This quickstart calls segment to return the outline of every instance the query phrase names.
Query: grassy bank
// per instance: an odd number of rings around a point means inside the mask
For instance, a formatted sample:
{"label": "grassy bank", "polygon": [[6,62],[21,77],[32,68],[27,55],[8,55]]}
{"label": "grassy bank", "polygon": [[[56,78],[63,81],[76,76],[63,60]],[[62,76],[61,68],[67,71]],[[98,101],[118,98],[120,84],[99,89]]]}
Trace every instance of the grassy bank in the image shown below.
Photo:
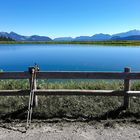
{"label": "grassy bank", "polygon": [[45,41],[47,42],[43,41],[0,41],[0,44],[88,44],[103,45],[118,45],[129,46],[133,46],[131,45],[135,46],[139,46],[140,45],[140,41],[121,41],[109,40],[107,41]]}
{"label": "grassy bank", "polygon": [[[40,96],[39,99],[39,105],[38,107],[34,109],[34,117],[37,117],[45,119],[45,118],[60,117],[58,118],[65,117],[73,117],[71,118],[85,117],[87,118],[100,116],[101,115],[111,110],[113,110],[122,105],[123,101],[123,97],[108,97],[80,96],[45,96]],[[42,80],[43,81],[38,81],[38,89],[97,89],[95,90],[104,89],[115,89],[119,90],[123,89],[123,82],[121,81],[68,81],[62,82],[64,81],[56,82],[50,82]],[[6,113],[12,112],[22,108],[28,105],[28,97],[0,97],[0,116],[2,116]],[[28,89],[28,81],[24,80],[19,80],[21,81],[15,80],[1,80],[0,83],[0,89]],[[136,99],[131,98],[130,108],[126,111],[128,112],[134,117],[139,117],[140,115],[140,99],[138,98],[134,98]],[[140,82],[138,81],[133,81],[131,90],[140,90]],[[26,117],[27,112],[26,112],[24,117]]]}

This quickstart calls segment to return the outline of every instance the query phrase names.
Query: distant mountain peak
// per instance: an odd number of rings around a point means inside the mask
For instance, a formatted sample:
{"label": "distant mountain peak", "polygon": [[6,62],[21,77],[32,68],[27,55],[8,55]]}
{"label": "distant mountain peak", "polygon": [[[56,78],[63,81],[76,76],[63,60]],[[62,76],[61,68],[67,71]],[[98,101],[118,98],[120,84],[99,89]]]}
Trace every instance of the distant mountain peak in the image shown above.
{"label": "distant mountain peak", "polygon": [[132,30],[129,31],[140,31],[140,30],[134,29]]}
{"label": "distant mountain peak", "polygon": [[114,36],[125,37],[129,36],[140,35],[140,30],[133,29],[135,30],[131,30],[129,31],[116,34],[112,35]]}
{"label": "distant mountain peak", "polygon": [[10,34],[15,34],[15,32],[11,31]]}
{"label": "distant mountain peak", "polygon": [[116,36],[112,37],[112,40],[140,40],[140,35],[135,35],[131,36],[123,37],[118,37]]}
{"label": "distant mountain peak", "polygon": [[7,35],[9,34],[6,32],[0,32],[0,36],[2,36],[9,37]]}
{"label": "distant mountain peak", "polygon": [[98,33],[96,34],[95,34],[92,36],[99,35],[108,35],[110,34]]}
{"label": "distant mountain peak", "polygon": [[135,30],[130,30],[126,32],[123,33],[140,33],[140,30],[134,29]]}
{"label": "distant mountain peak", "polygon": [[18,34],[12,31],[8,34],[11,34],[18,35]]}
{"label": "distant mountain peak", "polygon": [[73,38],[71,37],[57,37],[59,38],[55,38],[54,41],[73,41]]}
{"label": "distant mountain peak", "polygon": [[10,33],[4,32],[0,32],[0,36],[10,37],[11,38],[17,41],[51,41],[52,39],[46,36],[33,35],[31,36],[26,36],[18,34],[12,31]]}
{"label": "distant mountain peak", "polygon": [[136,29],[128,31],[129,33],[140,34],[140,30],[137,30]]}

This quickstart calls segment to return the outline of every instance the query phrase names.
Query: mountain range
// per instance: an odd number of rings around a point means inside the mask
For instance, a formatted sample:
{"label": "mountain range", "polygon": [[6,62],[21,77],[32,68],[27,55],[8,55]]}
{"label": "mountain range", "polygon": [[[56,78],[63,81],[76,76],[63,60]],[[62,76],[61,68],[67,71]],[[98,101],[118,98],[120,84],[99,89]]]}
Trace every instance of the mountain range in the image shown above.
{"label": "mountain range", "polygon": [[0,36],[10,37],[11,38],[17,41],[92,41],[109,40],[140,40],[140,30],[138,30],[134,29],[136,30],[131,30],[129,31],[116,34],[112,34],[114,35],[99,33],[101,34],[96,34],[92,36],[81,36],[73,38],[71,37],[63,37],[52,39],[50,37],[44,36],[34,35],[30,36],[26,36],[18,34],[14,32],[6,33],[8,32],[0,32]]}
{"label": "mountain range", "polygon": [[37,35],[27,36],[20,35],[14,32],[6,33],[8,32],[0,32],[0,36],[10,37],[11,38],[17,41],[52,41],[52,39],[46,36],[41,36]]}

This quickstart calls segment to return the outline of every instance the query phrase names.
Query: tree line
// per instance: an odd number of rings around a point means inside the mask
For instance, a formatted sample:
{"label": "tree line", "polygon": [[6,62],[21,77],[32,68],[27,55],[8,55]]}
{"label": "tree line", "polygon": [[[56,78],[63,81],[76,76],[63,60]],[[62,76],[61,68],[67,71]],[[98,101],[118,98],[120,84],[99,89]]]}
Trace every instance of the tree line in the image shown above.
{"label": "tree line", "polygon": [[3,36],[0,36],[0,41],[14,41],[12,38]]}

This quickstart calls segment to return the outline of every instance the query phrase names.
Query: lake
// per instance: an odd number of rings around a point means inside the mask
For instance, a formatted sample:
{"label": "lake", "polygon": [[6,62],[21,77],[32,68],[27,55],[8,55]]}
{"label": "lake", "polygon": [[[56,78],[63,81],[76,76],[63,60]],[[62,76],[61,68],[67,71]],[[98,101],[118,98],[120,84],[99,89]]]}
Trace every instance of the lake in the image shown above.
{"label": "lake", "polygon": [[123,71],[124,67],[131,67],[133,71],[140,71],[140,46],[114,46],[92,45],[77,45],[55,44],[44,44],[39,45],[34,44],[12,45],[5,45],[1,44],[0,47],[0,69],[4,70],[5,71],[25,71],[29,68],[27,67],[34,65],[34,62],[38,64],[41,70],[50,71],[84,71]]}

